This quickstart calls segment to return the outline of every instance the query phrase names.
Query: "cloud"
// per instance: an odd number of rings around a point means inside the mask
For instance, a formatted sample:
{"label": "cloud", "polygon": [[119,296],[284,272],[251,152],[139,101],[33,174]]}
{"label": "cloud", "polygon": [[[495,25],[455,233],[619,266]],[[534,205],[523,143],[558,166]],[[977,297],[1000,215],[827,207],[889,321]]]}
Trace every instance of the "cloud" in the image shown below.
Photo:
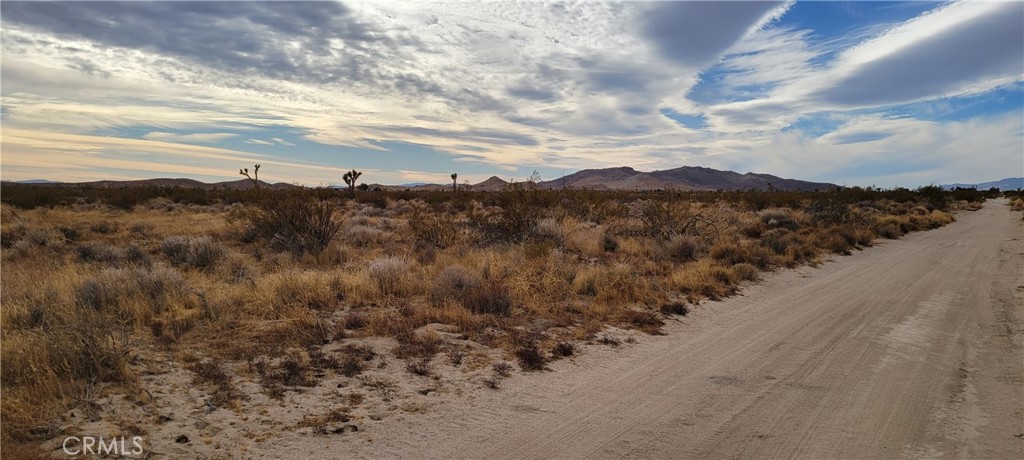
{"label": "cloud", "polygon": [[260,163],[270,176],[288,182],[297,181],[308,184],[327,181],[344,173],[341,168],[312,162],[286,161],[275,157],[228,149],[157,140],[59,133],[5,127],[0,144],[4,153],[2,165],[36,170],[50,168],[52,180],[65,180],[62,168],[99,170],[104,169],[135,171],[138,177],[151,177],[173,173],[194,175],[221,179],[234,178],[232,173],[242,165]]}
{"label": "cloud", "polygon": [[[222,70],[255,73],[276,79],[324,82],[335,81],[343,75],[359,78],[373,73],[372,59],[362,57],[382,58],[390,47],[400,46],[390,36],[373,29],[353,16],[348,8],[338,2],[216,2],[5,2],[2,6],[5,25],[16,24],[53,33],[61,37],[76,38],[118,47],[143,50]],[[345,65],[357,62],[357,66]]]}
{"label": "cloud", "polygon": [[712,63],[722,54],[753,29],[769,20],[782,14],[788,6],[788,2],[754,1],[731,1],[727,2],[657,2],[644,13],[642,28],[644,36],[649,39],[660,54],[668,60],[687,68],[700,68]]}
{"label": "cloud", "polygon": [[934,9],[908,21],[890,27],[877,36],[838,53],[835,58],[824,64],[811,64],[822,51],[804,43],[811,37],[805,32],[792,30],[762,31],[751,35],[766,42],[739,44],[738,49],[757,49],[759,44],[767,50],[774,48],[772,53],[756,52],[727,59],[726,64],[739,71],[725,79],[733,84],[775,84],[769,91],[747,100],[710,104],[705,108],[712,127],[728,132],[781,129],[806,114],[825,111],[869,109],[905,103],[981,93],[1020,81],[1024,70],[1024,17],[1024,2],[957,2]]}
{"label": "cloud", "polygon": [[854,107],[875,106],[982,91],[1018,80],[1024,69],[1024,2],[963,2],[953,4],[925,14],[889,31],[881,36],[849,50],[838,58],[833,70],[840,77],[808,97],[826,103]]}
{"label": "cloud", "polygon": [[180,143],[200,143],[213,144],[222,140],[238,136],[238,134],[232,133],[198,133],[186,134],[154,131],[144,134],[142,137],[146,139]]}
{"label": "cloud", "polygon": [[[824,180],[861,160],[924,167],[926,157],[911,153],[937,148],[943,126],[955,131],[964,125],[928,123],[881,116],[893,104],[980,93],[1021,79],[1021,3],[934,5],[933,12],[905,22],[860,28],[823,39],[812,23],[773,20],[797,8],[786,2],[616,2],[541,3],[265,2],[70,2],[62,3],[2,3],[4,167],[11,147],[37,155],[89,155],[91,168],[104,160],[143,161],[128,155],[133,148],[175,164],[216,164],[212,172],[233,163],[274,160],[230,149],[199,151],[184,144],[234,145],[247,140],[288,156],[289,180],[314,184],[331,176],[314,171],[335,159],[364,154],[374,166],[409,159],[427,148],[446,164],[502,170],[620,166],[654,169],[692,164],[805,175],[797,165]],[[1020,139],[1004,122],[985,117],[975,125],[980,132]],[[815,133],[803,132],[799,121],[823,117],[835,121]],[[112,132],[149,133],[123,144],[105,136]],[[688,126],[669,119],[664,113],[690,115]],[[8,139],[9,129],[36,132]],[[944,155],[933,168],[955,163]],[[693,97],[695,87],[714,97]],[[1002,162],[1003,153],[983,153]],[[28,153],[9,157],[25,163]]]}

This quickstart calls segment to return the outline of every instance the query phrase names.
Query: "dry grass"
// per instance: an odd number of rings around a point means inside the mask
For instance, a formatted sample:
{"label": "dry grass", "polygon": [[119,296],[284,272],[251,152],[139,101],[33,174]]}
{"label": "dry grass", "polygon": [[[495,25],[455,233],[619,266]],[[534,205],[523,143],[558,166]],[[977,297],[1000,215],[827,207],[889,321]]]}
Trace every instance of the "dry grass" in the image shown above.
{"label": "dry grass", "polygon": [[[189,367],[216,407],[231,407],[242,399],[235,372],[247,363],[268,394],[281,397],[292,388],[316,385],[324,371],[362,379],[367,388],[387,400],[397,391],[394,382],[364,374],[384,355],[374,349],[350,344],[329,353],[321,350],[327,343],[383,336],[398,340],[387,352],[414,375],[431,376],[442,363],[434,356],[441,353],[455,366],[464,366],[464,353],[449,343],[452,334],[503,350],[525,370],[543,370],[548,360],[575,355],[573,339],[593,339],[607,324],[658,334],[667,315],[684,315],[701,302],[734,294],[739,283],[758,279],[760,271],[812,262],[829,253],[846,254],[887,238],[949,224],[953,215],[912,201],[866,200],[858,204],[810,203],[813,195],[789,205],[764,206],[734,202],[641,199],[565,193],[555,201],[543,202],[544,196],[520,191],[433,204],[416,199],[385,198],[368,204],[288,197],[317,219],[305,227],[277,221],[297,215],[295,210],[267,204],[260,207],[183,205],[160,197],[126,211],[92,204],[25,210],[2,205],[2,312],[3,455],[16,457],[26,445],[54,435],[60,415],[96,386],[127,393],[140,382],[130,357],[147,352],[197,353]],[[341,410],[310,417],[303,425],[317,427],[343,419]],[[513,367],[501,361],[486,385],[496,388]],[[438,323],[452,332],[439,334],[423,327]],[[1024,208],[1019,197],[1011,205]]]}

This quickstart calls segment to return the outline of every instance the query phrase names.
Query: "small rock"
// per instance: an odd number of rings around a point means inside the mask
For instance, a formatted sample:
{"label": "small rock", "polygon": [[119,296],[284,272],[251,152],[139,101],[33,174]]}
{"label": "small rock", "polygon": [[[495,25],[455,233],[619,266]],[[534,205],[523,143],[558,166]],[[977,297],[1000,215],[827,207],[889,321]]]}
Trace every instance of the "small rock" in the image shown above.
{"label": "small rock", "polygon": [[455,326],[438,323],[430,323],[414,330],[413,333],[417,338],[421,338],[428,337],[435,334],[442,338],[453,339],[458,339],[464,335],[456,332],[459,329]]}
{"label": "small rock", "polygon": [[176,438],[175,437],[175,442],[181,444],[189,443],[190,441],[189,437],[186,435],[181,435]]}
{"label": "small rock", "polygon": [[347,431],[352,432],[358,432],[359,430],[357,426],[352,424],[347,424],[341,426],[328,429],[329,432],[335,434],[342,434]]}

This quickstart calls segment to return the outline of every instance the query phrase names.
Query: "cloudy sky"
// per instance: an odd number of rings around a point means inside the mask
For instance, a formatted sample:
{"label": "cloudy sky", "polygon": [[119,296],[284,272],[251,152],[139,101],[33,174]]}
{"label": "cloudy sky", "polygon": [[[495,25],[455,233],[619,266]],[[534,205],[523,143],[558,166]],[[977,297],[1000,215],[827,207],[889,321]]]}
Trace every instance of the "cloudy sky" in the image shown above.
{"label": "cloudy sky", "polygon": [[68,181],[186,176],[208,182],[238,179],[237,170],[260,162],[263,179],[314,185],[339,184],[344,170],[358,168],[367,183],[447,182],[452,172],[473,183],[493,175],[522,181],[536,169],[545,180],[582,169],[621,166],[650,170],[692,165],[854,185],[900,186],[981,181],[1024,175],[1024,2],[521,2],[79,2],[57,3],[4,1],[0,6],[2,50],[2,149],[0,159],[3,180],[46,179]]}

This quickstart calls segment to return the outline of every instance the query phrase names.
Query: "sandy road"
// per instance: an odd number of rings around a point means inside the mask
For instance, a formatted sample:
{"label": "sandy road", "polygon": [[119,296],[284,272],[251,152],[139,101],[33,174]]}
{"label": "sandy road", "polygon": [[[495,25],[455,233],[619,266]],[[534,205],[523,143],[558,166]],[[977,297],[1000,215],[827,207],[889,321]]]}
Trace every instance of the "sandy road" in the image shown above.
{"label": "sandy road", "polygon": [[387,431],[347,443],[332,442],[315,451],[340,457],[547,458],[1024,458],[1024,230],[1019,213],[1011,213],[1003,201],[993,201],[980,211],[960,214],[957,222],[939,230],[914,234],[821,266],[768,275],[763,283],[745,288],[742,296],[703,306],[682,321],[668,327],[668,336],[649,338],[632,347],[596,347],[574,362],[556,362],[553,374],[517,376],[508,388],[441,407],[426,415],[399,421]]}

